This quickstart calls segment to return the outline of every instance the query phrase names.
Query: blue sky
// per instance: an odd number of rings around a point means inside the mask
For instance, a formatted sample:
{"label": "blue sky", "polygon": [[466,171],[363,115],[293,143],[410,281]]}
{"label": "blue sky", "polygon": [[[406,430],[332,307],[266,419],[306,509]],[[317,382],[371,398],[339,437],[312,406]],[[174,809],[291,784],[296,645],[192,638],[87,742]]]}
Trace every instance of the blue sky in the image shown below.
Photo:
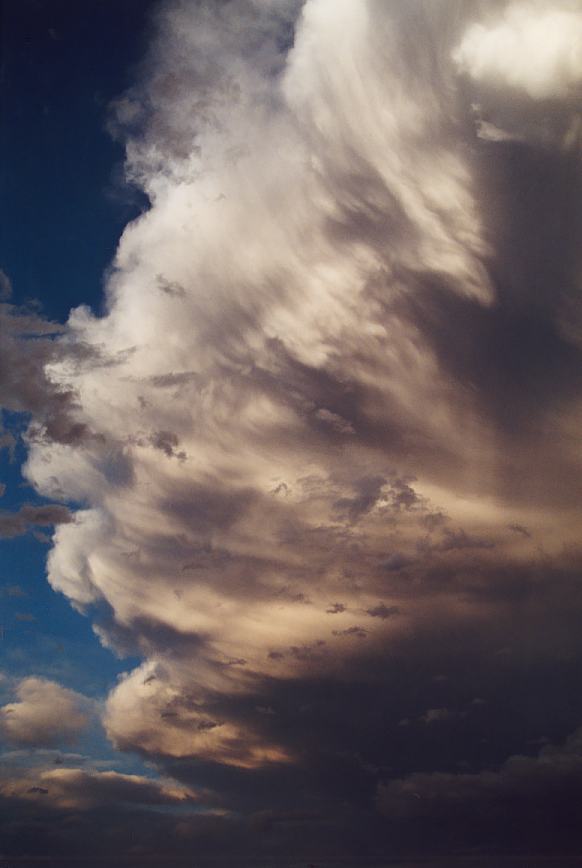
{"label": "blue sky", "polygon": [[126,0],[120,4],[91,0],[78,4],[27,0],[3,4],[2,106],[10,122],[3,127],[2,140],[1,194],[7,216],[2,225],[1,252],[5,270],[11,275],[16,301],[32,298],[40,300],[47,315],[63,321],[72,307],[82,303],[100,307],[104,271],[111,260],[123,226],[145,206],[142,196],[123,185],[123,146],[113,141],[106,130],[109,103],[130,84],[135,64],[142,58],[146,41],[148,1]]}

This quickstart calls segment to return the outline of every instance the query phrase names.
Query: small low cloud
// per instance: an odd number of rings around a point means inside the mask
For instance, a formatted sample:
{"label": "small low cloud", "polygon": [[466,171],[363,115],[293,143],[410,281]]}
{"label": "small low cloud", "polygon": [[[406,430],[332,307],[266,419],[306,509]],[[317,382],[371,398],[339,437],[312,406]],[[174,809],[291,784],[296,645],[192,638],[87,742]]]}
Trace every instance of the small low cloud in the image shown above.
{"label": "small low cloud", "polygon": [[27,677],[19,682],[16,688],[16,699],[0,708],[0,732],[7,741],[17,746],[48,747],[63,743],[73,743],[89,725],[92,713],[91,701],[75,691],[63,687],[55,682],[40,677]]}
{"label": "small low cloud", "polygon": [[368,635],[368,631],[364,628],[358,625],[354,625],[342,630],[333,630],[332,632],[334,636],[341,637],[351,637],[359,639],[364,639]]}
{"label": "small low cloud", "polygon": [[426,724],[431,724],[450,720],[456,717],[457,713],[450,709],[446,708],[431,708],[418,718],[418,720]]}
{"label": "small low cloud", "polygon": [[4,270],[0,268],[0,301],[5,301],[12,296],[12,282],[7,274]]}
{"label": "small low cloud", "polygon": [[368,615],[375,618],[379,618],[384,620],[397,615],[401,612],[398,606],[387,606],[383,603],[379,603],[379,604],[366,610]]}
{"label": "small low cloud", "polygon": [[25,534],[29,530],[35,527],[48,527],[73,522],[73,515],[67,507],[59,504],[52,504],[36,505],[25,504],[16,512],[0,512],[0,538],[11,538]]}

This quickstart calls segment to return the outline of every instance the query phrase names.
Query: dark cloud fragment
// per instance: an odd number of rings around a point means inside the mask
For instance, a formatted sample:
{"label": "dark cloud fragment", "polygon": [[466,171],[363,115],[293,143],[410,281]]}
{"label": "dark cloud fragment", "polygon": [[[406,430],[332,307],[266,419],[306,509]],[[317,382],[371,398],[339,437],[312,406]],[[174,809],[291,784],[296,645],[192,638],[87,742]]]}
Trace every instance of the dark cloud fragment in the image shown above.
{"label": "dark cloud fragment", "polygon": [[44,504],[40,505],[24,504],[17,512],[0,512],[0,537],[9,538],[22,535],[35,526],[46,527],[73,522],[73,516],[68,508],[60,504]]}

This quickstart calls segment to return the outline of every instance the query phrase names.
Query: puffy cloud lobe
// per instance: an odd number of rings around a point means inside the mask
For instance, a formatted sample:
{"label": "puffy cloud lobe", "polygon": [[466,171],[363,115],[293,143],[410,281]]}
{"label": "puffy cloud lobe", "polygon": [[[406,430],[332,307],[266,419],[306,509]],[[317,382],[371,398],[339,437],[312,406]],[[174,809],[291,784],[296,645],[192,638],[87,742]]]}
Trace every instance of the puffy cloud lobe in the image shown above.
{"label": "puffy cloud lobe", "polygon": [[0,732],[5,739],[15,745],[44,747],[54,745],[73,742],[89,724],[92,710],[90,701],[81,695],[45,678],[29,677],[20,681],[16,688],[17,700],[6,704],[0,709]]}
{"label": "puffy cloud lobe", "polygon": [[[524,91],[533,99],[564,98],[578,92],[582,83],[582,11],[578,2],[570,0],[549,3],[539,2],[514,2],[507,4],[500,21],[493,18],[492,22],[472,24],[467,30],[453,56],[460,69],[467,73],[475,80],[499,86],[507,86]],[[497,135],[487,124],[482,132],[489,137]],[[502,132],[501,138],[507,138]]]}
{"label": "puffy cloud lobe", "polygon": [[249,729],[223,717],[219,709],[213,711],[211,702],[202,690],[195,693],[195,685],[183,676],[179,682],[176,673],[159,666],[155,668],[150,664],[136,670],[121,682],[110,698],[104,719],[105,728],[114,744],[121,749],[139,749],[147,753],[172,757],[185,757],[200,756],[206,760],[242,768],[251,768],[272,762],[287,762],[290,758],[284,750],[264,743]]}

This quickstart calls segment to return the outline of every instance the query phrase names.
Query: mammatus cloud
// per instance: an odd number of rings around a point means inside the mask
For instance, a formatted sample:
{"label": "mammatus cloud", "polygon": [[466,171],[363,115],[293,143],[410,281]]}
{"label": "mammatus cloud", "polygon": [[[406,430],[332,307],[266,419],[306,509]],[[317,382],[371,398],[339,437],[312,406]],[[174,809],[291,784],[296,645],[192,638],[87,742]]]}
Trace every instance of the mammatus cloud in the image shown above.
{"label": "mammatus cloud", "polygon": [[73,743],[89,724],[92,711],[90,701],[83,696],[52,681],[43,678],[27,677],[19,682],[16,688],[16,700],[6,704],[0,709],[0,735],[14,745],[44,747],[64,743]]}
{"label": "mammatus cloud", "polygon": [[[77,307],[64,329],[31,345],[19,340],[12,308],[6,311],[14,372],[4,385],[12,408],[31,413],[26,474],[41,495],[79,505],[73,521],[58,523],[48,565],[50,584],[90,617],[104,646],[144,660],[111,688],[102,722],[114,746],[144,756],[188,787],[210,786],[230,808],[263,811],[268,799],[280,831],[307,786],[310,824],[318,811],[339,829],[348,803],[363,833],[384,819],[372,806],[380,781],[382,813],[392,817],[402,792],[443,792],[450,783],[479,790],[482,781],[506,779],[523,725],[516,696],[533,671],[543,670],[550,693],[557,669],[568,684],[570,659],[578,659],[580,482],[580,354],[575,327],[564,329],[566,308],[579,318],[579,164],[559,136],[508,130],[504,118],[488,120],[472,89],[484,83],[563,101],[549,127],[572,130],[576,115],[567,98],[575,84],[576,59],[556,60],[581,27],[579,7],[467,3],[310,0],[306,2],[233,2],[160,5],[156,40],[139,83],[115,104],[112,130],[127,143],[126,175],[150,196],[151,209],[124,230],[109,279],[104,317]],[[63,806],[116,780],[89,780],[70,770],[30,785],[56,791]],[[531,702],[529,727],[546,727],[549,701]],[[18,373],[29,364],[43,374],[32,394]],[[561,219],[559,232],[547,221],[548,199]],[[455,763],[472,763],[476,770],[457,775]],[[535,42],[542,60],[527,66]],[[482,747],[492,731],[498,742]]]}

